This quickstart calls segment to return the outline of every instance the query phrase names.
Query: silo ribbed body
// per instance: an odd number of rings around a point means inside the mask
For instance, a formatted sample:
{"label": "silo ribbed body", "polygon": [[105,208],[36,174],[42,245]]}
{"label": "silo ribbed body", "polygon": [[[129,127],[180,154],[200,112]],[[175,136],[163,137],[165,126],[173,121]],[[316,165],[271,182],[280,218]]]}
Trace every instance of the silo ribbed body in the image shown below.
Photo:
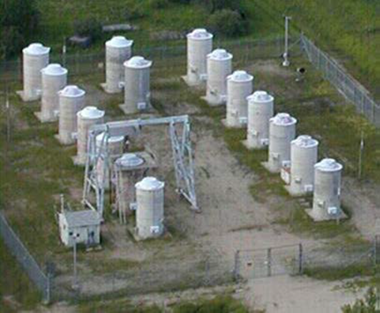
{"label": "silo ribbed body", "polygon": [[291,180],[289,190],[290,194],[297,196],[304,195],[312,191],[314,184],[314,166],[317,162],[318,154],[318,141],[314,139],[309,136],[300,136],[296,140],[291,141],[291,177],[290,175]]}
{"label": "silo ribbed body", "polygon": [[49,56],[50,48],[45,47],[41,44],[37,43],[33,43],[23,50],[23,84],[24,82],[23,99],[26,101],[38,100],[41,96],[42,85],[41,70],[46,67],[49,63]]}
{"label": "silo ribbed body", "polygon": [[109,93],[118,93],[122,91],[121,83],[124,82],[125,71],[124,68],[124,62],[131,58],[132,54],[132,49],[133,41],[129,40],[122,36],[114,36],[112,39],[106,42],[106,91]]}
{"label": "silo ribbed body", "polygon": [[330,219],[334,217],[330,215],[328,213],[329,208],[335,208],[340,210],[341,179],[341,175],[343,167],[342,165],[338,163],[333,159],[325,159],[318,163],[314,165],[315,171],[315,179],[313,204],[313,208],[311,214],[316,220]]}
{"label": "silo ribbed body", "polygon": [[99,158],[96,167],[97,179],[99,183],[103,182],[103,186],[107,191],[110,186],[109,182],[110,178],[110,170],[113,165],[114,160],[123,154],[124,144],[124,137],[120,136],[108,137],[107,143],[103,138],[105,133],[100,133],[96,138],[96,148],[99,149],[102,144],[103,139],[104,140],[103,145],[104,149],[107,145],[108,151],[109,161],[108,168],[104,169],[105,162],[103,158]]}
{"label": "silo ribbed body", "polygon": [[196,29],[187,35],[187,77],[186,79],[189,85],[198,85],[207,79],[207,55],[211,53],[212,49],[213,41],[213,35],[209,33],[204,29]]}
{"label": "silo ribbed body", "polygon": [[75,143],[75,139],[73,137],[73,133],[77,132],[77,113],[84,108],[85,104],[85,91],[81,90],[76,86],[68,86],[59,92],[59,132],[58,136],[61,143],[64,144],[71,144]]}
{"label": "silo ribbed body", "polygon": [[124,63],[125,70],[124,105],[124,109],[126,113],[136,113],[142,110],[147,109],[150,105],[150,69],[152,62],[145,59],[141,57],[133,57],[128,61]]}
{"label": "silo ribbed body", "polygon": [[42,87],[41,110],[41,120],[46,121],[54,121],[58,119],[56,113],[59,109],[59,97],[58,92],[66,86],[67,82],[67,73],[69,72],[58,64],[50,64],[41,71],[42,75]]}
{"label": "silo ribbed body", "polygon": [[274,117],[270,119],[269,142],[269,148],[268,169],[272,172],[280,172],[284,161],[290,162],[291,141],[295,139],[296,131],[296,124],[297,120],[288,114],[284,113],[279,113]]}
{"label": "silo ribbed body", "polygon": [[222,104],[226,102],[227,94],[227,77],[231,74],[232,70],[232,58],[233,58],[231,54],[222,49],[217,49],[207,56],[207,89],[206,100],[211,104],[217,105]]}
{"label": "silo ribbed body", "polygon": [[235,71],[232,75],[228,76],[227,81],[227,105],[226,112],[227,110],[226,123],[226,127],[242,127],[244,124],[241,119],[247,119],[248,115],[248,106],[247,97],[252,93],[253,87],[253,76],[249,75],[244,71]]}
{"label": "silo ribbed body", "polygon": [[76,164],[85,164],[87,156],[88,140],[88,132],[92,126],[104,123],[104,116],[105,112],[97,109],[98,108],[90,106],[85,108],[77,113],[77,123],[78,127],[77,136],[77,157]]}
{"label": "silo ribbed body", "polygon": [[247,98],[248,104],[248,116],[247,139],[247,147],[254,149],[260,149],[268,146],[269,138],[269,120],[273,117],[274,113],[274,98],[265,91],[257,91],[252,95]]}
{"label": "silo ribbed body", "polygon": [[152,177],[146,177],[140,182],[136,184],[136,200],[137,204],[136,219],[136,226],[137,234],[140,238],[145,239],[160,236],[164,230],[163,224],[164,216],[164,183]]}

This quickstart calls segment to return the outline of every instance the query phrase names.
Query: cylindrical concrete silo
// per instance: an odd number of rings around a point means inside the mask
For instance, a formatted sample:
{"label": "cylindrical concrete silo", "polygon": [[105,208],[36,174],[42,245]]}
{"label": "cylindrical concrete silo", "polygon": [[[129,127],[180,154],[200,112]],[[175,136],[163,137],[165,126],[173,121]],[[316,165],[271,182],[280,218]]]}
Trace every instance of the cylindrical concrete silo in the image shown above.
{"label": "cylindrical concrete silo", "polygon": [[290,185],[288,189],[290,194],[295,196],[299,196],[304,195],[313,191],[314,181],[314,166],[317,162],[318,154],[318,141],[314,139],[311,136],[303,135],[296,139],[291,142],[291,157],[290,180]]}
{"label": "cylindrical concrete silo", "polygon": [[253,89],[253,76],[244,71],[235,71],[233,74],[227,77],[227,110],[226,121],[225,123],[227,127],[240,127],[244,125],[247,121],[248,113],[248,106],[247,97],[252,93]]}
{"label": "cylindrical concrete silo", "polygon": [[77,113],[77,129],[78,127],[77,136],[77,156],[75,159],[75,163],[78,165],[85,165],[87,157],[88,133],[89,129],[93,126],[98,124],[102,124],[104,122],[104,118],[105,112],[96,108],[97,107],[89,106],[83,109]]}
{"label": "cylindrical concrete silo", "polygon": [[105,43],[106,49],[106,78],[105,91],[109,93],[118,93],[122,91],[122,84],[124,84],[124,77],[125,73],[124,66],[124,62],[131,58],[132,54],[132,48],[133,42],[132,40],[128,40],[123,36],[115,36],[110,40]]}
{"label": "cylindrical concrete silo", "polygon": [[227,77],[231,74],[232,70],[232,60],[233,56],[224,49],[217,49],[210,53],[207,57],[207,89],[206,100],[209,104],[214,105],[219,105],[225,103],[227,99]]}
{"label": "cylindrical concrete silo", "polygon": [[293,117],[286,113],[278,113],[276,116],[270,119],[269,142],[269,156],[267,166],[268,170],[272,172],[280,172],[284,162],[289,162],[290,160],[291,141],[295,139],[296,131],[296,126],[297,120]]}
{"label": "cylindrical concrete silo", "polygon": [[104,138],[104,132],[96,136],[96,148],[99,150],[103,143],[103,148],[107,148],[109,160],[108,168],[104,169],[105,161],[101,158],[98,159],[96,171],[97,177],[99,183],[103,182],[103,186],[107,191],[110,186],[110,172],[114,161],[123,154],[124,146],[124,136],[118,136],[108,137],[107,142]]}
{"label": "cylindrical concrete silo", "polygon": [[145,239],[158,236],[162,234],[164,230],[163,222],[164,218],[164,183],[153,177],[146,177],[135,185],[136,189],[136,199],[137,203],[136,220],[136,228],[137,234],[140,238]]}
{"label": "cylindrical concrete silo", "polygon": [[260,149],[268,146],[269,142],[269,120],[273,117],[274,113],[274,97],[270,95],[264,91],[256,91],[255,93],[247,98],[248,104],[248,118],[247,139],[246,144],[248,148],[253,149]]}
{"label": "cylindrical concrete silo", "polygon": [[330,213],[335,212],[340,213],[341,178],[342,168],[344,167],[333,159],[324,159],[314,166],[315,171],[314,188],[313,208],[310,215],[316,220],[321,220],[332,219],[335,217]]}
{"label": "cylindrical concrete silo", "polygon": [[196,29],[187,35],[187,75],[185,79],[187,83],[191,86],[199,85],[200,84],[207,79],[207,55],[211,53],[212,49],[213,42],[213,35],[205,29]]}
{"label": "cylindrical concrete silo", "polygon": [[46,67],[49,63],[49,56],[50,48],[46,47],[39,43],[32,43],[27,47],[23,49],[23,78],[24,88],[22,93],[22,97],[24,101],[31,101],[38,100],[41,96],[42,85],[41,70]]}
{"label": "cylindrical concrete silo", "polygon": [[135,56],[129,60],[124,63],[125,72],[124,103],[122,106],[122,108],[126,114],[135,113],[145,109],[149,108],[150,104],[150,70],[152,62],[144,59],[144,58],[139,56]]}
{"label": "cylindrical concrete silo", "polygon": [[50,64],[41,71],[42,75],[42,89],[41,108],[41,112],[39,113],[39,117],[42,122],[56,121],[58,117],[57,113],[59,109],[59,97],[58,92],[66,86],[67,82],[67,75],[68,71],[59,64]]}
{"label": "cylindrical concrete silo", "polygon": [[72,134],[77,132],[77,118],[76,114],[85,107],[85,91],[73,85],[69,85],[59,92],[59,129],[58,138],[61,143],[67,145],[75,143],[75,140]]}

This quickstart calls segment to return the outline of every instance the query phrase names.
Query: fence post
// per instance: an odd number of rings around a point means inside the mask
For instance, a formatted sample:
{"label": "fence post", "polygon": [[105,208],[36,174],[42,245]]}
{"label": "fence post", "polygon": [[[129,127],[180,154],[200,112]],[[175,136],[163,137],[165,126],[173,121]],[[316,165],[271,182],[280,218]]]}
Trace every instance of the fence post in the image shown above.
{"label": "fence post", "polygon": [[270,277],[272,273],[271,265],[272,259],[272,249],[270,248],[268,248],[267,253],[267,276]]}
{"label": "fence post", "polygon": [[239,280],[239,276],[240,258],[240,250],[238,250],[235,252],[234,259],[234,265],[233,274],[235,281],[237,281]]}
{"label": "fence post", "polygon": [[299,274],[303,274],[303,247],[301,242],[299,245],[299,265],[298,263]]}

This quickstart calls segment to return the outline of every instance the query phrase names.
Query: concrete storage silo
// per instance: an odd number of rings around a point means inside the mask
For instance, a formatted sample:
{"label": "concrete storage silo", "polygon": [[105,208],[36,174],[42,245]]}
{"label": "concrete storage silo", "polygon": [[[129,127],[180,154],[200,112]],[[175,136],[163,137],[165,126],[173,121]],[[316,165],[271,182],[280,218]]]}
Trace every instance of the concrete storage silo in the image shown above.
{"label": "concrete storage silo", "polygon": [[34,101],[40,99],[41,95],[42,85],[41,70],[46,67],[49,63],[49,56],[50,48],[46,47],[39,43],[32,43],[27,47],[23,49],[23,91],[19,93],[24,101]]}
{"label": "concrete storage silo", "polygon": [[111,40],[107,41],[105,45],[106,49],[106,83],[102,85],[107,93],[117,93],[121,92],[124,84],[124,77],[125,73],[124,66],[124,62],[131,58],[132,54],[132,48],[133,42],[132,40],[128,40],[123,36],[114,36]]}
{"label": "concrete storage silo", "polygon": [[49,64],[48,66],[41,70],[42,76],[42,89],[41,108],[41,112],[37,112],[36,115],[40,120],[42,122],[46,122],[55,121],[59,118],[57,114],[59,109],[59,97],[58,92],[66,86],[67,82],[67,75],[68,71],[59,64]]}
{"label": "concrete storage silo", "polygon": [[244,144],[250,149],[260,149],[268,146],[269,142],[269,120],[273,117],[274,113],[274,97],[270,95],[264,91],[256,91],[255,93],[247,98],[248,104],[248,118],[247,139]]}
{"label": "concrete storage silo", "polygon": [[291,141],[295,139],[296,131],[296,126],[297,120],[293,117],[286,113],[278,113],[276,116],[270,119],[269,142],[269,151],[268,162],[264,164],[266,168],[270,171],[274,173],[279,173],[281,169],[285,162],[290,162]]}
{"label": "concrete storage silo", "polygon": [[164,218],[164,183],[153,177],[146,177],[135,185],[136,189],[136,199],[137,203],[136,218],[136,230],[138,238],[144,239],[156,237],[162,234],[164,230],[163,222]]}
{"label": "concrete storage silo", "polygon": [[227,78],[232,72],[232,60],[233,56],[224,49],[217,49],[210,53],[207,57],[207,93],[205,99],[209,104],[213,105],[217,105],[224,104],[227,99]]}
{"label": "concrete storage silo", "polygon": [[63,144],[67,145],[75,143],[75,139],[72,135],[77,132],[77,118],[76,114],[85,107],[85,91],[81,89],[74,85],[69,85],[59,92],[59,127],[58,140]]}
{"label": "concrete storage silo", "polygon": [[78,165],[85,165],[87,157],[88,139],[88,132],[92,126],[104,123],[104,118],[105,112],[96,108],[97,107],[89,106],[83,109],[77,113],[77,155],[74,159],[74,163]]}
{"label": "concrete storage silo", "polygon": [[121,107],[126,114],[136,113],[142,110],[147,110],[150,106],[150,70],[152,62],[145,59],[139,56],[135,56],[129,60],[124,63],[125,73],[124,101],[124,103]]}
{"label": "concrete storage silo", "polygon": [[187,35],[187,76],[183,78],[189,86],[195,86],[200,84],[207,79],[207,55],[211,53],[212,49],[213,42],[213,35],[205,29],[196,29]]}
{"label": "concrete storage silo", "polygon": [[225,123],[226,127],[241,127],[247,123],[248,111],[248,106],[247,97],[252,93],[253,87],[253,76],[244,71],[235,71],[232,75],[228,76],[227,81],[227,113]]}
{"label": "concrete storage silo", "polygon": [[104,171],[105,160],[99,157],[97,164],[97,178],[99,183],[103,182],[103,186],[107,191],[110,186],[110,172],[112,167],[115,160],[123,154],[124,148],[124,136],[116,136],[108,137],[107,142],[104,138],[104,132],[96,136],[96,148],[99,150],[103,143],[103,148],[107,147],[109,160],[109,163]]}
{"label": "concrete storage silo", "polygon": [[314,181],[314,166],[317,162],[318,154],[318,141],[314,139],[310,136],[305,135],[301,135],[296,139],[291,142],[291,154],[290,177],[290,186],[286,187],[291,195],[298,196],[304,195],[313,191]]}
{"label": "concrete storage silo", "polygon": [[333,219],[344,217],[344,213],[340,210],[341,181],[341,175],[343,167],[341,164],[332,159],[327,158],[314,165],[315,172],[314,185],[314,190],[313,207],[310,214],[313,219],[317,221]]}

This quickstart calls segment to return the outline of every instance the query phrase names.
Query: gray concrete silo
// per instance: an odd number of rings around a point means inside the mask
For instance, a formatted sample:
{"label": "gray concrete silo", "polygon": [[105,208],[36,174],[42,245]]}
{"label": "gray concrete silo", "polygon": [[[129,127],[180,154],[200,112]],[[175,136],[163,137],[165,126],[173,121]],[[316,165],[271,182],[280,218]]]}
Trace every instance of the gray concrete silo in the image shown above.
{"label": "gray concrete silo", "polygon": [[213,41],[213,35],[205,29],[196,29],[187,35],[187,76],[183,78],[189,86],[196,86],[207,80],[207,55],[211,53],[212,49]]}
{"label": "gray concrete silo", "polygon": [[125,74],[124,63],[131,58],[132,54],[132,49],[133,41],[127,39],[123,36],[114,36],[111,40],[107,41],[105,45],[106,49],[106,83],[103,85],[106,92],[109,93],[118,93],[122,91],[124,84],[124,76]]}

